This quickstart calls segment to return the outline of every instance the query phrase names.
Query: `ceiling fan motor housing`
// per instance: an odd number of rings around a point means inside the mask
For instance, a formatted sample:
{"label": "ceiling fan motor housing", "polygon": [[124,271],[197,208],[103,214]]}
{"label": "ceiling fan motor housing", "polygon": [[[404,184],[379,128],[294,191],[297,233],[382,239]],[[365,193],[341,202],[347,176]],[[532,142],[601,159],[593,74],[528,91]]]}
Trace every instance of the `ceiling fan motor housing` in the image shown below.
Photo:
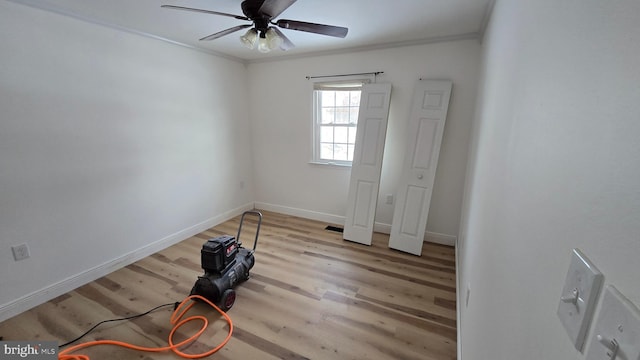
{"label": "ceiling fan motor housing", "polygon": [[270,16],[264,13],[260,12],[262,1],[246,0],[241,3],[241,7],[244,15],[250,19],[254,22],[255,29],[259,32],[261,37],[263,37],[269,26],[271,18]]}

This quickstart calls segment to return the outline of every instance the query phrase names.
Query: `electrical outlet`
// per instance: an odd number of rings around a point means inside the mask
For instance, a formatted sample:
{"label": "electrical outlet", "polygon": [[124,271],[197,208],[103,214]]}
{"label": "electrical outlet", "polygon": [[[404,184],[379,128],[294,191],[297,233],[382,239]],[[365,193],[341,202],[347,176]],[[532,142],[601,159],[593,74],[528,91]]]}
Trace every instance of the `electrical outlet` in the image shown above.
{"label": "electrical outlet", "polygon": [[386,197],[386,204],[391,204],[389,205],[393,204],[393,195],[391,194],[387,194]]}
{"label": "electrical outlet", "polygon": [[15,262],[16,261],[18,261],[23,260],[30,257],[30,252],[28,247],[26,243],[25,244],[15,245],[17,246],[12,246],[12,250]]}
{"label": "electrical outlet", "polygon": [[599,315],[592,333],[593,334],[586,359],[589,360],[612,359],[623,360],[636,360],[640,358],[640,310],[626,298],[613,286],[609,285],[606,290],[602,302]]}

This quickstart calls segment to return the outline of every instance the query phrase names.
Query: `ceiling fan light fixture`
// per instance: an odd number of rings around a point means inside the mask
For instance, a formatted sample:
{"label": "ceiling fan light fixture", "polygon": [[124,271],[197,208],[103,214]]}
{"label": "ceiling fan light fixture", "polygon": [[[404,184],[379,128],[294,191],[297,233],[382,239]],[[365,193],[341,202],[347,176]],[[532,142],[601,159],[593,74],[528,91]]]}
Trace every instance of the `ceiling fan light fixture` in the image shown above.
{"label": "ceiling fan light fixture", "polygon": [[261,33],[258,39],[258,50],[263,53],[267,53],[281,46],[283,40],[271,26],[263,33]]}
{"label": "ceiling fan light fixture", "polygon": [[240,37],[240,39],[243,45],[252,50],[255,46],[256,42],[258,38],[258,33],[256,29],[254,28],[250,28],[244,35]]}
{"label": "ceiling fan light fixture", "polygon": [[267,53],[271,51],[272,49],[270,48],[268,40],[264,36],[263,38],[262,36],[258,38],[258,51],[260,51],[262,53]]}
{"label": "ceiling fan light fixture", "polygon": [[272,50],[277,48],[281,46],[283,42],[283,40],[271,26],[266,32],[265,35],[268,45],[268,47]]}

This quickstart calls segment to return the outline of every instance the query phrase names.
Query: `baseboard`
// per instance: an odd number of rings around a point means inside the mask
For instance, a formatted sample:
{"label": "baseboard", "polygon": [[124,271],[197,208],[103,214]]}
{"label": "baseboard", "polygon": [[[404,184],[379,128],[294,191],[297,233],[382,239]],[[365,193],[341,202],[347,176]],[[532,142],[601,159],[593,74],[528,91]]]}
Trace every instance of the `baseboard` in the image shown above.
{"label": "baseboard", "polygon": [[457,237],[452,235],[444,234],[434,232],[430,232],[428,230],[425,234],[425,241],[428,242],[440,244],[455,247]]}
{"label": "baseboard", "polygon": [[228,211],[165,237],[131,252],[58,282],[32,293],[0,306],[0,322],[1,322],[48,301],[73,290],[85,284],[100,278],[112,272],[155,253],[230,219],[255,206],[252,202]]}
{"label": "baseboard", "polygon": [[376,232],[386,234],[390,234],[391,232],[391,224],[382,223],[378,222],[375,222],[374,225],[374,232]]}
{"label": "baseboard", "polygon": [[325,213],[302,209],[266,203],[260,202],[255,202],[255,208],[279,213],[313,220],[326,222],[328,223],[340,225],[344,224],[345,218],[344,216],[339,216]]}
{"label": "baseboard", "polygon": [[458,245],[458,240],[456,240],[455,247],[455,263],[456,285],[456,289],[460,289],[456,293],[456,325],[457,339],[456,343],[457,349],[457,360],[462,360],[463,355],[462,354],[462,321],[461,306],[463,298],[463,293],[462,289],[459,262],[460,257],[459,256],[460,248]]}
{"label": "baseboard", "polygon": [[[440,244],[450,246],[455,246],[456,240],[456,236],[426,231],[424,238],[424,242],[428,242]],[[374,231],[386,234],[391,234],[391,225],[389,224],[375,222],[374,227]]]}
{"label": "baseboard", "polygon": [[[260,202],[256,202],[255,205],[256,208],[304,218],[313,220],[326,222],[341,225],[345,223],[345,217],[337,215],[290,207]],[[456,240],[456,236],[427,231],[424,237],[424,241],[451,246],[455,246]],[[374,225],[374,232],[390,234],[391,230],[391,224],[376,222]]]}

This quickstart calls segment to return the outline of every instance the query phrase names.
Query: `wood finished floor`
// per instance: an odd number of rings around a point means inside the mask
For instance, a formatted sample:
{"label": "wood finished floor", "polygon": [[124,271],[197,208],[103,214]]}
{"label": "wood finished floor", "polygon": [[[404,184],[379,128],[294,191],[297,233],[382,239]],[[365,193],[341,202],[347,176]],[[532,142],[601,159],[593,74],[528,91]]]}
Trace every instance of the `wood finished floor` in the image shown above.
{"label": "wood finished floor", "polygon": [[[264,213],[256,255],[256,265],[251,271],[251,278],[238,286],[236,303],[228,313],[234,322],[234,333],[229,343],[210,359],[412,359],[445,360],[456,358],[455,261],[453,248],[425,242],[422,258],[388,249],[388,235],[375,233],[371,247],[344,241],[340,233],[323,230],[328,224],[270,212]],[[0,324],[0,335],[6,340],[56,340],[62,343],[78,336],[99,321],[141,313],[157,305],[183,300],[200,273],[200,250],[206,239],[225,234],[236,235],[239,221],[237,217],[4,322]],[[115,339],[145,346],[165,346],[170,329],[169,320],[171,309],[166,308],[132,321],[104,325],[82,340]],[[226,336],[227,325],[217,313],[200,304],[194,311],[208,315],[212,322],[205,335],[186,351],[200,352],[214,346]],[[142,353],[111,346],[99,346],[82,351],[94,359],[178,359],[174,353]],[[253,217],[246,217],[241,238],[245,246],[252,246],[256,222]],[[181,332],[193,331],[187,326]]]}

